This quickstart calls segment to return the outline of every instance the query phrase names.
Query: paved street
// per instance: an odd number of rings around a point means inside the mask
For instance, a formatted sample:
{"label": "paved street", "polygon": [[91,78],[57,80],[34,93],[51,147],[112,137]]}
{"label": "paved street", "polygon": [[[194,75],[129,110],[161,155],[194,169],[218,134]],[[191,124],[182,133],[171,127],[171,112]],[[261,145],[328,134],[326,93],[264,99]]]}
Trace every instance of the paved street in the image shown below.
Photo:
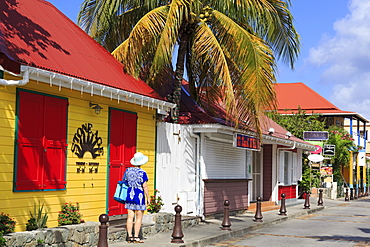
{"label": "paved street", "polygon": [[302,216],[288,221],[252,231],[239,237],[233,238],[206,246],[211,247],[222,247],[226,246],[230,247],[251,246],[275,246],[277,247],[282,246],[286,247],[291,246],[297,247],[302,246],[348,247],[353,246],[359,247],[370,246],[370,199],[362,199],[353,201],[341,203],[334,207],[330,207],[312,214]]}

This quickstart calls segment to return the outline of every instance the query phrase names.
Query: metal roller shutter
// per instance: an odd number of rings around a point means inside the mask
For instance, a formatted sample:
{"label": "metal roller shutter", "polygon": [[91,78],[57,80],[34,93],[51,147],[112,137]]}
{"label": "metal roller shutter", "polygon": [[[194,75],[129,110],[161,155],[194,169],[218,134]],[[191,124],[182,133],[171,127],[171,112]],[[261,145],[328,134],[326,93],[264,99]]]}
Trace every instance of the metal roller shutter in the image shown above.
{"label": "metal roller shutter", "polygon": [[247,171],[246,170],[246,150],[236,148],[231,145],[233,144],[227,143],[219,142],[207,139],[206,142],[206,154],[204,158],[205,160],[206,173],[205,176],[206,179],[245,179]]}

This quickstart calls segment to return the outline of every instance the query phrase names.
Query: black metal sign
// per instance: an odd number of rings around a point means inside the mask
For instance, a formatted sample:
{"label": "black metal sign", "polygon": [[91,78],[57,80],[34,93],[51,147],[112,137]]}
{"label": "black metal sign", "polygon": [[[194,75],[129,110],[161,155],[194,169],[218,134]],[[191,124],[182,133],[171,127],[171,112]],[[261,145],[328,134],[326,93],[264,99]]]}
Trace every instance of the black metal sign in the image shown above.
{"label": "black metal sign", "polygon": [[90,152],[92,156],[94,159],[99,156],[103,156],[104,152],[102,145],[102,139],[99,135],[98,130],[95,131],[95,134],[92,130],[93,125],[90,123],[85,123],[87,124],[83,124],[80,128],[78,128],[73,138],[71,149],[72,152],[78,156],[76,157],[82,158],[86,152]]}
{"label": "black metal sign", "polygon": [[335,154],[335,145],[324,145],[323,150],[323,155],[328,156],[334,156]]}

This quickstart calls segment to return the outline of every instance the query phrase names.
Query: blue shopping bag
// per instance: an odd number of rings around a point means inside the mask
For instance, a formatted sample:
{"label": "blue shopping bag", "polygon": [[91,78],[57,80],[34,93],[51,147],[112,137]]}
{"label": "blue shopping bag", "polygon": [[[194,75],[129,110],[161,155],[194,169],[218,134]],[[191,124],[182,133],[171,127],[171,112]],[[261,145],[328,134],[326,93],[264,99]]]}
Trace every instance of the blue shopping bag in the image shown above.
{"label": "blue shopping bag", "polygon": [[113,197],[113,199],[121,203],[125,203],[127,195],[128,186],[122,181],[118,181],[115,193]]}

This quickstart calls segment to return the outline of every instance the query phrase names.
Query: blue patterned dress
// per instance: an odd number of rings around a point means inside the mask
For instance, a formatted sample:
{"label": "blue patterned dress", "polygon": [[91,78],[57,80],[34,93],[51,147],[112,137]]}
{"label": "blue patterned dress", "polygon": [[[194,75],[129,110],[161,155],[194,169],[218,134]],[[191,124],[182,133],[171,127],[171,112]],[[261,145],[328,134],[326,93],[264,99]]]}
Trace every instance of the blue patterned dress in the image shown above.
{"label": "blue patterned dress", "polygon": [[135,210],[146,210],[145,197],[143,187],[143,183],[149,180],[148,179],[146,172],[142,169],[137,167],[128,167],[124,175],[123,180],[128,186],[127,195],[125,206],[126,209]]}

